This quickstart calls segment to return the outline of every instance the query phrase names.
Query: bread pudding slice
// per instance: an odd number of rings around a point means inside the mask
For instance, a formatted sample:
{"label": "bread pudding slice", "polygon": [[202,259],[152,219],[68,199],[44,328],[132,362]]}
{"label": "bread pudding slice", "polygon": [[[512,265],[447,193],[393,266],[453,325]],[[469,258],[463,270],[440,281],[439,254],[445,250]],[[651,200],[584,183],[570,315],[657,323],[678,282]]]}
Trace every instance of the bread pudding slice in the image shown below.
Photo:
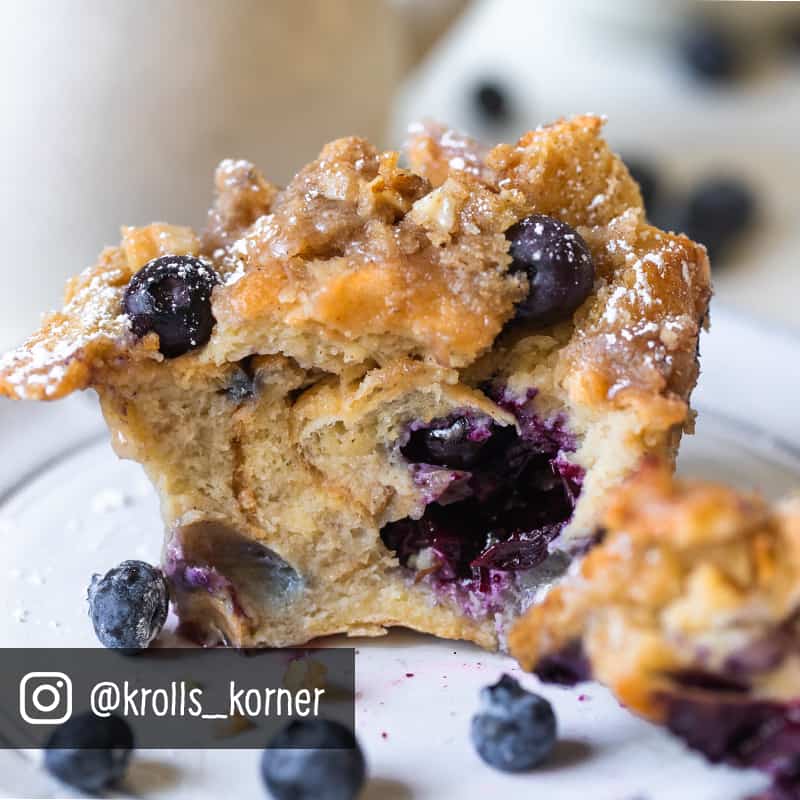
{"label": "bread pudding slice", "polygon": [[648,225],[637,185],[600,137],[601,119],[586,115],[529,132],[516,144],[486,149],[435,125],[414,130],[409,149],[410,170],[357,137],[334,141],[283,190],[273,186],[247,161],[223,161],[216,174],[216,198],[205,232],[164,224],[122,229],[122,242],[69,284],[64,309],[47,318],[39,332],[0,362],[0,390],[14,398],[55,399],[87,386],[96,389],[118,454],[142,462],[160,495],[166,531],[164,562],[183,627],[204,642],[283,646],[338,632],[378,636],[396,624],[493,648],[502,645],[509,624],[591,539],[607,492],[651,453],[672,459],[682,431],[692,424],[688,398],[698,376],[698,338],[709,300],[709,269],[704,247]]}
{"label": "bread pudding slice", "polygon": [[790,499],[772,508],[762,498],[708,482],[674,480],[668,467],[650,463],[614,494],[605,516],[603,541],[584,558],[575,572],[551,590],[545,600],[516,623],[509,637],[511,651],[525,668],[534,670],[544,679],[569,684],[592,676],[611,688],[621,702],[639,715],[664,725],[713,761],[765,769],[777,779],[777,797],[796,797],[800,783],[800,498]]}

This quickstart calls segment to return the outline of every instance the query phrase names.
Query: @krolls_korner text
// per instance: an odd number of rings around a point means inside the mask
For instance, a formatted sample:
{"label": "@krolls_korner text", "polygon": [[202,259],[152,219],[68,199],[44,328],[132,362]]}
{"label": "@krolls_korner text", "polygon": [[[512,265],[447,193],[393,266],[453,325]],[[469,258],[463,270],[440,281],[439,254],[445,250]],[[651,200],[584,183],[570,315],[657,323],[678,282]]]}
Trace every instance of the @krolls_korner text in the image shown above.
{"label": "@krolls_korner text", "polygon": [[120,685],[110,681],[103,681],[94,686],[90,695],[90,706],[93,713],[101,717],[107,717],[114,713],[127,717],[223,718],[234,717],[317,717],[319,713],[319,705],[325,694],[325,688],[302,689],[241,687],[233,680],[228,683],[228,693],[220,709],[219,698],[215,698],[214,709],[205,708],[203,689],[189,682],[172,681],[168,687],[155,689],[137,686],[125,681]]}

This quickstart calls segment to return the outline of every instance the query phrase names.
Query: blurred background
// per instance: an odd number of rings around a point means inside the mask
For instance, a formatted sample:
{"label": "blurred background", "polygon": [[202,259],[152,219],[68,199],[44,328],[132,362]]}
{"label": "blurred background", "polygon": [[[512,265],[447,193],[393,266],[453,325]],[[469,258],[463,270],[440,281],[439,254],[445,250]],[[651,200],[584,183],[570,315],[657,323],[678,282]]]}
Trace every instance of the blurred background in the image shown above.
{"label": "blurred background", "polygon": [[641,181],[650,217],[659,225],[688,232],[711,248],[718,301],[777,325],[800,326],[800,2],[692,2],[685,0],[217,0],[7,0],[0,5],[0,57],[5,85],[2,134],[4,292],[0,293],[0,348],[13,346],[35,327],[42,310],[58,305],[64,280],[92,262],[102,246],[117,242],[119,225],[164,220],[201,226],[211,199],[212,171],[222,157],[245,157],[257,163],[271,180],[283,183],[330,139],[350,133],[366,136],[382,146],[399,147],[409,122],[432,117],[492,142],[513,139],[527,129],[564,115],[592,111],[608,115],[607,136]]}

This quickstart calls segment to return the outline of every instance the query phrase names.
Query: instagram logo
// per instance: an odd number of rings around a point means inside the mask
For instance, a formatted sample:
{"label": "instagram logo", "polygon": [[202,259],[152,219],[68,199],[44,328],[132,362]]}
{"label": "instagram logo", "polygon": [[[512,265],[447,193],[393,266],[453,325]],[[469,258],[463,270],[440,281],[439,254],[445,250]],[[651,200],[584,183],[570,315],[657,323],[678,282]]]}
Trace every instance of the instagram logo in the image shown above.
{"label": "instagram logo", "polygon": [[21,679],[19,690],[19,711],[22,719],[32,725],[55,725],[63,723],[72,716],[72,680],[63,672],[29,672]]}

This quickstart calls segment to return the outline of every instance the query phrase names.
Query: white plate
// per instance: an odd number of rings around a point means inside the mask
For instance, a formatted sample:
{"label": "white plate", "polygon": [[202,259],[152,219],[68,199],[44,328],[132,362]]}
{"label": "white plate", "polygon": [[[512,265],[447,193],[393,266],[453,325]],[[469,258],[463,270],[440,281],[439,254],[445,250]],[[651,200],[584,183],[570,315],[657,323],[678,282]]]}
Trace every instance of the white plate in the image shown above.
{"label": "white plate", "polygon": [[[520,676],[525,684],[554,701],[560,726],[560,743],[554,759],[544,768],[525,776],[506,776],[489,769],[475,756],[468,739],[468,721],[476,706],[478,689],[506,671],[520,675],[510,659],[463,644],[446,642],[406,632],[396,632],[384,639],[357,642],[357,731],[369,759],[371,781],[364,797],[370,800],[557,797],[561,800],[584,799],[589,790],[594,800],[668,800],[730,800],[744,797],[766,782],[760,775],[710,767],[667,735],[625,712],[602,688],[592,684],[572,691],[540,685],[533,676]],[[0,403],[0,635],[5,646],[96,646],[85,608],[85,588],[92,572],[105,570],[127,557],[157,561],[162,533],[156,499],[140,468],[113,456],[95,405],[81,396],[53,405]],[[777,496],[800,484],[800,430],[797,400],[800,383],[798,341],[779,331],[768,330],[720,310],[715,314],[713,332],[703,339],[703,374],[695,402],[700,412],[696,436],[685,439],[680,462],[682,471],[724,479]],[[258,775],[257,751],[151,751],[138,754],[124,791],[131,795],[167,799],[265,796]],[[35,756],[0,751],[0,792],[10,796],[71,796],[35,772]]]}

